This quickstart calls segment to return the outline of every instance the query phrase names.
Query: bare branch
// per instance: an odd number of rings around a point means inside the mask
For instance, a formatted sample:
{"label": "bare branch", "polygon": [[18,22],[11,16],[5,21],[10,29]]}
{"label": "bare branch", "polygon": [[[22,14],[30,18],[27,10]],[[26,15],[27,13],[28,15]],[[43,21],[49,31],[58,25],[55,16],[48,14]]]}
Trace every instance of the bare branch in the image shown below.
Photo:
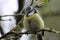
{"label": "bare branch", "polygon": [[12,15],[0,15],[0,17],[12,16],[24,16],[24,14],[16,14]]}
{"label": "bare branch", "polygon": [[[4,38],[9,35],[12,34],[17,35],[15,38],[17,38],[22,36],[24,34],[35,34],[30,31],[28,31],[24,33],[21,33],[16,31],[14,32],[9,32],[1,37],[0,38],[0,39]],[[46,32],[44,31],[51,32],[55,33],[60,34],[60,32],[58,31],[56,31],[48,29],[41,29],[43,30],[38,30],[37,29],[36,34],[41,31],[43,31]],[[14,39],[14,38],[9,38],[12,39]],[[8,39],[10,39],[8,38],[6,38]]]}

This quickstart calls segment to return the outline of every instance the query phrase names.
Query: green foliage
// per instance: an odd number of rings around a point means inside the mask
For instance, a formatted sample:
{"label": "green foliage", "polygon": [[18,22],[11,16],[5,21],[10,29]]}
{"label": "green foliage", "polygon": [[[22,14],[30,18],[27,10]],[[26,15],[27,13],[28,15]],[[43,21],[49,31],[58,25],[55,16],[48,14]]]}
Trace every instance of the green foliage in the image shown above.
{"label": "green foliage", "polygon": [[21,27],[20,29],[20,25],[17,25],[16,30],[19,31],[20,31]]}
{"label": "green foliage", "polygon": [[16,31],[20,32],[21,28],[20,25],[17,25],[16,27],[11,30],[12,31]]}
{"label": "green foliage", "polygon": [[43,0],[44,4],[48,4],[49,0]]}

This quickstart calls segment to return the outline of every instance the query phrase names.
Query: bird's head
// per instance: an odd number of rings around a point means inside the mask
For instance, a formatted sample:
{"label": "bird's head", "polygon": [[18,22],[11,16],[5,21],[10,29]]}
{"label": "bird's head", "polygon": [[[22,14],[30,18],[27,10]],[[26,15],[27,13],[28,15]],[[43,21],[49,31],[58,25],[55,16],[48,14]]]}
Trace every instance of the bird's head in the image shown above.
{"label": "bird's head", "polygon": [[25,13],[27,17],[32,15],[36,13],[36,9],[32,8],[34,7],[28,6],[26,9],[26,13]]}

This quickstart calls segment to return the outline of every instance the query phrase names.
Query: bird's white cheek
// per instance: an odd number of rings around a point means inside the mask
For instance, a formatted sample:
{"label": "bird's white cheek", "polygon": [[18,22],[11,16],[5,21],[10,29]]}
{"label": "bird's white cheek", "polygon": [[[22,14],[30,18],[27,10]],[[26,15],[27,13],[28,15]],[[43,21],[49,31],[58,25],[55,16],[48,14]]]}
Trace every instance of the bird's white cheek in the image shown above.
{"label": "bird's white cheek", "polygon": [[34,14],[34,9],[32,12],[28,14],[30,16]]}

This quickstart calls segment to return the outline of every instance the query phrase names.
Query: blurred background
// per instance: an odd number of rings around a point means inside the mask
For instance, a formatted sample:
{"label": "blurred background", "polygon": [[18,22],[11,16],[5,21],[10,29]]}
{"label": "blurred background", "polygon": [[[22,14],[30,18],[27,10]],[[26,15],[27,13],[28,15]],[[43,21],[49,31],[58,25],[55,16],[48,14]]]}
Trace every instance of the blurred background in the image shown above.
{"label": "blurred background", "polygon": [[[44,21],[46,29],[47,28],[53,28],[58,31],[60,31],[60,0],[49,0],[49,3],[46,5],[40,8],[37,8],[41,15]],[[56,33],[49,32],[45,32],[45,37],[44,35],[45,39],[46,40],[60,40],[60,35],[54,34]],[[19,6],[17,14],[18,13],[22,10],[23,5],[25,5],[23,6],[29,5],[27,4],[29,3],[30,4],[29,2],[30,1],[30,2],[32,1],[29,0],[29,1],[27,1],[28,3],[24,4],[24,2],[22,2],[26,0],[19,0],[21,1],[18,1],[20,5]],[[20,20],[19,17],[20,19],[19,15],[17,18],[16,16],[17,22]],[[1,30],[1,29],[0,28],[0,30]],[[33,36],[32,37],[33,39]]]}
{"label": "blurred background", "polygon": [[[48,4],[48,5],[45,6],[37,10],[39,10],[39,11],[42,15],[43,19],[45,23],[45,27],[54,28],[56,30],[60,31],[60,0],[50,0]],[[55,35],[57,34],[45,32],[45,39],[48,40],[60,40],[60,35]]]}

